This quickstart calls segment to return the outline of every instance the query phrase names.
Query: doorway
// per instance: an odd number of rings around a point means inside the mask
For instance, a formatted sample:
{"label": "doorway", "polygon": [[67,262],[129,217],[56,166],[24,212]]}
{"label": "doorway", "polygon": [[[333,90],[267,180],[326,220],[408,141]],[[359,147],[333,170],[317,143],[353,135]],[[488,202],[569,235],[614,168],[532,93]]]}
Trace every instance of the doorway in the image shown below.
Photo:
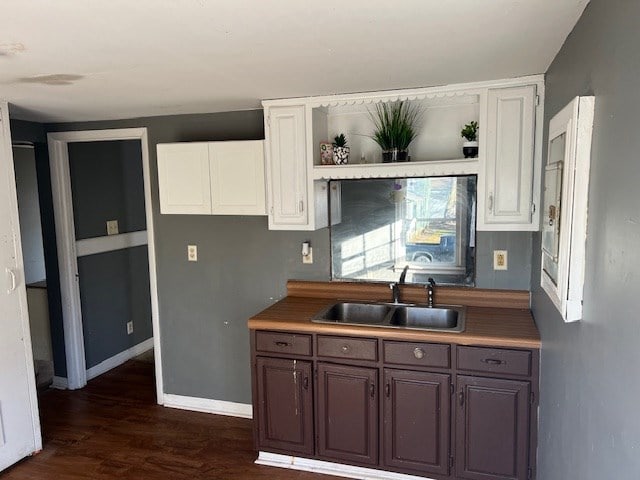
{"label": "doorway", "polygon": [[156,394],[158,403],[162,403],[162,377],[155,258],[147,134],[146,128],[48,133],[48,140],[60,283],[67,369],[68,389],[82,388],[88,380],[153,347],[156,377]]}

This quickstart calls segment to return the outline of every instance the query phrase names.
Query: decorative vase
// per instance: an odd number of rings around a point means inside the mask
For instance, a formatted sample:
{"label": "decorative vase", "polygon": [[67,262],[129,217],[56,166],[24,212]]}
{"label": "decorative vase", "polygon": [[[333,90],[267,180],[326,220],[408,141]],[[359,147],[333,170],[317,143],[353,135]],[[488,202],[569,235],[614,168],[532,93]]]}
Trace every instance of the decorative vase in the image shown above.
{"label": "decorative vase", "polygon": [[465,141],[463,144],[463,153],[465,158],[474,158],[478,156],[478,141]]}
{"label": "decorative vase", "polygon": [[383,163],[387,163],[406,162],[408,159],[408,152],[405,150],[401,150],[397,149],[385,150],[382,153]]}
{"label": "decorative vase", "polygon": [[334,164],[339,165],[347,164],[349,159],[350,147],[333,146],[333,160]]}

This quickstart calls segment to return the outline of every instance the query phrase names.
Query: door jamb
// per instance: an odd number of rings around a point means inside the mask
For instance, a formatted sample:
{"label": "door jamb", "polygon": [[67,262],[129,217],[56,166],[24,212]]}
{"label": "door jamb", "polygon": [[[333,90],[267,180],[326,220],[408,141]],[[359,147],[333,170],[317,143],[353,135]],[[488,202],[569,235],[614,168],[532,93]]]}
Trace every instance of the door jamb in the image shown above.
{"label": "door jamb", "polygon": [[68,148],[68,143],[79,142],[125,140],[140,140],[141,145],[144,185],[151,306],[155,364],[157,403],[163,404],[164,391],[163,384],[156,264],[155,243],[147,127],[135,128],[75,131],[47,133],[49,150],[57,248],[60,276],[68,384],[68,388],[75,389],[84,387],[87,381],[78,272],[71,190]]}

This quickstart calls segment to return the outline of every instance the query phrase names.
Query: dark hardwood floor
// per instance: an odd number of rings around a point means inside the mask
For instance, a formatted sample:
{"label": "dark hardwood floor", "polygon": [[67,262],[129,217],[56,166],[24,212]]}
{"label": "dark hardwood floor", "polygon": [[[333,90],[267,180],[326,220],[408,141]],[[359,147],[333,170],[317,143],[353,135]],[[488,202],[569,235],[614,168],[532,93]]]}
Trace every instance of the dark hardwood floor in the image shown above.
{"label": "dark hardwood floor", "polygon": [[83,390],[69,391],[48,390],[39,396],[44,448],[40,453],[26,459],[0,475],[1,480],[94,479],[151,479],[156,480],[239,479],[328,480],[335,477],[255,465],[256,453],[253,448],[251,420],[184,411],[158,406],[155,402],[155,385],[153,377],[153,363],[131,361],[93,380]]}

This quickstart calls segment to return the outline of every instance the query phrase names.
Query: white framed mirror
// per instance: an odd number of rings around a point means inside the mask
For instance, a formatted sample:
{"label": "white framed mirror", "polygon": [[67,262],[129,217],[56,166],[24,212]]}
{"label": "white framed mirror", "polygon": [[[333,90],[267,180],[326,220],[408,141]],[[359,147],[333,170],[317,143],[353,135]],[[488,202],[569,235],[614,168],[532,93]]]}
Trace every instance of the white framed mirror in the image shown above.
{"label": "white framed mirror", "polygon": [[559,311],[566,323],[582,319],[583,287],[584,279],[588,197],[591,144],[594,109],[594,97],[577,97],[552,118],[549,125],[549,137],[547,161],[545,169],[543,222],[542,226],[541,285]]}

